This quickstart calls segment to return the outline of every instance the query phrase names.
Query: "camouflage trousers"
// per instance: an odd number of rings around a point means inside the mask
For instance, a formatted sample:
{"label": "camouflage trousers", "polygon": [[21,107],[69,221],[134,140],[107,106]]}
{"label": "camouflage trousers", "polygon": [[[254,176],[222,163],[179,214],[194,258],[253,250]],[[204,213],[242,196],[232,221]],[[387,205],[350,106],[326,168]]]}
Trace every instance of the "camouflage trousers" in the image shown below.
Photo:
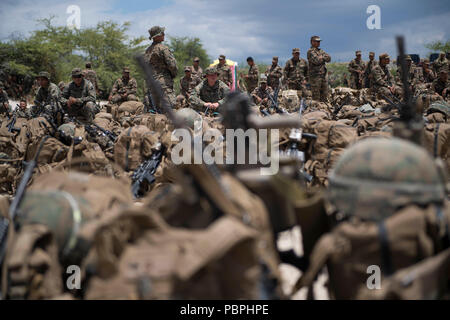
{"label": "camouflage trousers", "polygon": [[312,99],[317,101],[326,102],[328,101],[328,83],[326,75],[318,75],[314,76],[310,76],[310,82],[312,95]]}
{"label": "camouflage trousers", "polygon": [[173,79],[166,75],[160,75],[155,78],[160,82],[162,89],[169,102],[173,109],[175,107],[176,103],[176,96],[173,87]]}
{"label": "camouflage trousers", "polygon": [[66,105],[66,110],[69,116],[70,117],[83,118],[88,121],[91,122],[95,119],[95,114],[99,112],[99,108],[95,103],[91,102],[88,102],[81,106],[76,106],[72,105],[71,108],[67,108],[67,106]]}
{"label": "camouflage trousers", "polygon": [[127,95],[127,96],[128,97],[124,98],[119,94],[114,94],[111,99],[112,103],[120,105],[122,102],[131,101],[138,101],[138,98],[135,96],[137,95],[131,94]]}
{"label": "camouflage trousers", "polygon": [[359,78],[357,75],[353,75],[353,73],[350,78],[350,85],[352,89],[358,89],[358,90],[362,88],[362,80],[360,83]]}

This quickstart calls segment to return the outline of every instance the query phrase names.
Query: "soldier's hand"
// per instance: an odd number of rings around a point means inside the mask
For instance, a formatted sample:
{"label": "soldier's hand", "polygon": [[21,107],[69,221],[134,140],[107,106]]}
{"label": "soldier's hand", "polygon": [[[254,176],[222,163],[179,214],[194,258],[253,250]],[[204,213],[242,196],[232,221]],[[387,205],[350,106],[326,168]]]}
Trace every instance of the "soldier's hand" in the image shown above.
{"label": "soldier's hand", "polygon": [[211,107],[211,103],[207,102],[205,103],[204,104],[205,109],[206,108]]}
{"label": "soldier's hand", "polygon": [[211,106],[212,109],[216,109],[220,106],[219,105],[216,101],[216,103],[212,103]]}

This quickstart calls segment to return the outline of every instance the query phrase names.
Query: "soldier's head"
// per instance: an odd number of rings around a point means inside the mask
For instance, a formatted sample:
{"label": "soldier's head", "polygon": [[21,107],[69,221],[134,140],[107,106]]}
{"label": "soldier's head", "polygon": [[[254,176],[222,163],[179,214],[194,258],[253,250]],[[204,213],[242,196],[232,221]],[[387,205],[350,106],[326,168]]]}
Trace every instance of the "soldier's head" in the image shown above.
{"label": "soldier's head", "polygon": [[127,80],[130,78],[130,69],[128,67],[124,67],[122,73],[122,77]]}
{"label": "soldier's head", "polygon": [[253,66],[254,64],[254,59],[252,57],[248,57],[247,60],[247,62],[249,66]]}
{"label": "soldier's head", "polygon": [[374,60],[375,54],[374,52],[369,52],[369,58],[371,61]]}
{"label": "soldier's head", "polygon": [[92,67],[92,63],[90,62],[86,62],[85,66],[87,69],[91,69]]}
{"label": "soldier's head", "polygon": [[387,53],[383,53],[381,54],[380,54],[379,58],[379,62],[381,66],[384,66],[389,64],[390,60],[390,58],[388,54]]}
{"label": "soldier's head", "polygon": [[148,30],[148,31],[150,35],[149,39],[152,40],[154,41],[152,42],[162,42],[164,41],[165,33],[165,28],[163,27],[157,26],[153,26],[152,28]]}
{"label": "soldier's head", "polygon": [[300,49],[298,48],[294,48],[292,51],[292,55],[294,60],[299,60],[300,54]]}
{"label": "soldier's head", "polygon": [[405,59],[406,61],[407,66],[410,67],[412,64],[412,59],[410,55],[406,55]]}
{"label": "soldier's head", "polygon": [[365,220],[380,221],[406,206],[412,205],[425,206],[429,204],[443,205],[446,197],[445,176],[445,170],[442,164],[434,160],[426,150],[408,141],[396,138],[391,139],[379,138],[368,138],[353,145],[344,152],[335,165],[329,176],[328,198],[337,211],[344,217],[356,216]]}
{"label": "soldier's head", "polygon": [[358,50],[358,51],[355,52],[355,56],[357,60],[361,60],[361,55],[362,57],[361,53],[362,52]]}
{"label": "soldier's head", "polygon": [[310,40],[312,47],[317,48],[320,46],[321,38],[318,36],[312,36]]}
{"label": "soldier's head", "polygon": [[40,86],[46,88],[48,87],[50,79],[50,76],[48,72],[43,71],[39,73],[37,79]]}
{"label": "soldier's head", "polygon": [[272,60],[272,64],[275,65],[279,64],[278,63],[278,59],[279,60],[278,56],[274,56]]}
{"label": "soldier's head", "polygon": [[220,55],[218,59],[220,65],[224,65],[226,61],[226,59],[225,55]]}
{"label": "soldier's head", "polygon": [[19,106],[21,110],[25,110],[27,106],[27,102],[23,97],[20,101]]}
{"label": "soldier's head", "polygon": [[429,67],[429,59],[424,59],[422,63],[423,70],[424,69],[428,69]]}
{"label": "soldier's head", "polygon": [[264,90],[267,88],[267,79],[265,77],[261,77],[260,83],[260,87]]}
{"label": "soldier's head", "polygon": [[65,83],[62,81],[58,83],[58,86],[61,91],[65,88]]}
{"label": "soldier's head", "polygon": [[77,86],[81,86],[81,84],[83,80],[83,74],[80,68],[74,68],[72,71],[72,79],[73,81]]}
{"label": "soldier's head", "polygon": [[439,55],[439,57],[440,59],[444,59],[445,57],[445,52],[441,51]]}
{"label": "soldier's head", "polygon": [[190,67],[186,66],[184,69],[185,76],[188,78],[192,77],[191,76],[191,71],[192,71]]}
{"label": "soldier's head", "polygon": [[444,70],[442,70],[439,72],[439,76],[440,80],[446,82],[448,79],[448,72]]}
{"label": "soldier's head", "polygon": [[193,60],[193,65],[194,67],[198,67],[200,62],[200,61],[199,57],[195,57]]}
{"label": "soldier's head", "polygon": [[217,81],[218,76],[216,68],[212,67],[208,67],[205,71],[205,73],[208,83],[210,86],[214,86]]}

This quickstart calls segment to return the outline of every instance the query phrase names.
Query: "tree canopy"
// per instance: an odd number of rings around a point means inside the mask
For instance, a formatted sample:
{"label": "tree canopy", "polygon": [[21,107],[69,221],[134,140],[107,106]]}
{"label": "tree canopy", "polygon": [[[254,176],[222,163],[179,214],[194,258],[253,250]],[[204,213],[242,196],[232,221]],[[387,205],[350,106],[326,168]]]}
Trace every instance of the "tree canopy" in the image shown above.
{"label": "tree canopy", "polygon": [[[35,76],[41,71],[46,71],[50,73],[52,82],[57,83],[61,81],[68,82],[71,78],[71,70],[76,67],[84,69],[86,61],[92,62],[92,67],[97,73],[99,89],[103,92],[103,99],[107,96],[115,80],[121,76],[123,67],[129,66],[132,77],[136,78],[138,85],[138,95],[142,98],[144,94],[144,77],[134,58],[137,53],[144,53],[149,43],[145,43],[146,37],[131,38],[127,32],[130,26],[129,21],[121,24],[110,21],[99,22],[96,26],[79,30],[69,28],[65,26],[56,26],[52,23],[53,17],[39,20],[40,28],[32,33],[27,37],[16,37],[6,42],[0,42],[0,61],[3,61],[2,68],[8,71],[23,75]],[[201,60],[201,67],[207,66],[210,60],[201,43],[199,38],[175,37],[170,37],[169,46],[173,51],[178,63],[179,73],[176,82],[184,73],[182,68],[186,65],[191,65],[194,57],[198,56]]]}

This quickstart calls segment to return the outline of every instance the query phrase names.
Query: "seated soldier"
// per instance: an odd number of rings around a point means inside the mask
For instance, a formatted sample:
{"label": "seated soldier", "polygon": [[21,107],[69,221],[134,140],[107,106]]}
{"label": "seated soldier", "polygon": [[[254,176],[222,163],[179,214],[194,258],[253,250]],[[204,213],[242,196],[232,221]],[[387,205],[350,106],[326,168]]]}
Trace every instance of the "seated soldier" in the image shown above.
{"label": "seated soldier", "polygon": [[31,119],[32,117],[31,111],[27,108],[27,104],[26,100],[22,98],[18,107],[16,108],[14,112],[18,119],[19,118]]}
{"label": "seated soldier", "polygon": [[99,112],[99,107],[95,104],[96,100],[96,93],[93,84],[89,81],[84,79],[80,68],[76,68],[72,70],[72,81],[65,88],[62,94],[61,101],[64,109],[71,118],[72,116],[79,117],[84,117],[86,121],[92,122],[94,118],[95,114]]}
{"label": "seated soldier", "polygon": [[271,87],[267,86],[267,82],[266,78],[262,77],[261,76],[260,84],[259,86],[255,88],[251,94],[254,102],[258,105],[261,106],[268,108],[271,104],[271,99],[270,101],[269,95],[273,97],[273,90]]}
{"label": "seated soldier", "polygon": [[189,100],[191,107],[197,110],[203,112],[210,109],[215,110],[222,105],[223,105],[225,96],[229,93],[229,88],[225,83],[218,79],[218,74],[217,69],[213,67],[210,67],[205,70],[206,79],[204,80],[192,90]]}
{"label": "seated soldier", "polygon": [[116,80],[114,84],[110,95],[108,100],[113,103],[119,105],[123,102],[128,101],[139,101],[136,95],[137,91],[137,83],[135,79],[130,76],[130,70],[128,67],[124,67],[123,70],[122,77]]}
{"label": "seated soldier", "polygon": [[438,78],[435,79],[432,84],[432,91],[441,96],[445,99],[450,93],[450,83],[448,80],[448,75],[447,71],[444,70],[440,70]]}
{"label": "seated soldier", "polygon": [[9,115],[11,112],[11,108],[9,104],[9,99],[7,94],[5,90],[2,82],[0,82],[0,115]]}
{"label": "seated soldier", "polygon": [[59,108],[61,93],[58,87],[54,83],[50,82],[50,74],[47,72],[40,72],[37,78],[39,86],[35,99],[36,107],[32,111],[35,116],[39,116],[43,111],[48,115],[52,116],[56,113]]}
{"label": "seated soldier", "polygon": [[177,107],[182,108],[186,106],[189,99],[190,93],[202,80],[198,77],[196,77],[192,76],[192,68],[188,66],[184,68],[185,76],[180,79],[180,95],[177,96]]}

